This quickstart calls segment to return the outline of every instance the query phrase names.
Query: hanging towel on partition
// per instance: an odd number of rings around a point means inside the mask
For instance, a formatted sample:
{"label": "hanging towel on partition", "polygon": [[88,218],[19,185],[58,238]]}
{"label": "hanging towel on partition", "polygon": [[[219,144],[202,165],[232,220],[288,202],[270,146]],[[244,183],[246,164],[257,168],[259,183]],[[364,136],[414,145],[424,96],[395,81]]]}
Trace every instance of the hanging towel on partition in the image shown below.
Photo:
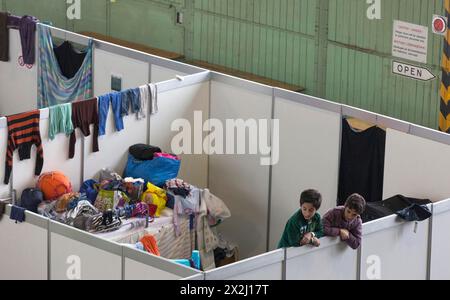
{"label": "hanging towel on partition", "polygon": [[23,62],[29,65],[34,65],[35,61],[35,53],[36,43],[35,45],[36,26],[39,21],[36,17],[26,15],[22,17],[14,16],[10,15],[8,18],[8,24],[9,28],[19,29],[20,37],[21,41]]}
{"label": "hanging towel on partition", "polygon": [[106,123],[109,111],[110,103],[111,101],[112,110],[116,127],[116,131],[120,131],[124,129],[123,117],[121,113],[122,109],[122,93],[114,92],[109,94],[98,97],[99,121],[99,136],[102,136],[106,134]]}
{"label": "hanging towel on partition", "polygon": [[6,154],[4,184],[8,184],[13,166],[13,152],[18,148],[20,160],[30,159],[32,145],[35,145],[37,149],[35,171],[35,175],[40,175],[44,163],[41,137],[39,128],[40,116],[39,110],[35,110],[30,112],[9,116],[7,117],[8,129],[8,144]]}
{"label": "hanging towel on partition", "polygon": [[72,107],[71,103],[66,103],[68,104],[64,104],[50,107],[49,110],[49,128],[48,135],[50,140],[54,140],[56,134],[61,133],[65,133],[67,137],[74,131],[72,120]]}
{"label": "hanging towel on partition", "polygon": [[68,79],[73,78],[81,67],[85,59],[87,52],[83,51],[79,52],[73,46],[71,42],[65,40],[61,45],[54,47],[54,52],[60,68],[62,74]]}
{"label": "hanging towel on partition", "polygon": [[356,193],[361,195],[369,202],[382,201],[384,170],[386,132],[378,127],[372,127],[364,131],[360,132],[353,130],[345,118],[342,122],[342,141],[338,193],[338,205],[344,205],[346,200],[351,194]]}
{"label": "hanging towel on partition", "polygon": [[4,61],[5,62],[9,61],[9,31],[7,27],[8,19],[8,13],[6,12],[1,12],[0,10],[0,61]]}
{"label": "hanging towel on partition", "polygon": [[150,89],[148,85],[144,85],[140,87],[139,86],[140,96],[140,108],[138,112],[136,114],[138,120],[145,118],[146,118],[148,106],[148,103],[150,103]]}
{"label": "hanging towel on partition", "polygon": [[158,107],[157,96],[157,92],[156,85],[154,84],[149,84],[150,94],[150,100],[151,98],[150,107],[150,114],[154,114],[158,113]]}
{"label": "hanging towel on partition", "polygon": [[81,100],[92,98],[92,62],[93,40],[90,38],[86,51],[86,56],[81,67],[72,79],[68,79],[62,74],[53,49],[53,43],[50,29],[46,25],[38,25],[39,39],[39,50],[38,89],[38,106],[39,108]]}
{"label": "hanging towel on partition", "polygon": [[69,153],[69,157],[70,159],[74,158],[75,153],[76,135],[75,129],[79,127],[85,137],[89,136],[91,134],[90,129],[90,125],[93,124],[94,126],[93,141],[93,147],[92,152],[99,152],[98,138],[99,132],[99,121],[97,105],[97,98],[93,98],[93,99],[81,101],[73,102],[72,105],[72,121],[74,129],[70,136]]}

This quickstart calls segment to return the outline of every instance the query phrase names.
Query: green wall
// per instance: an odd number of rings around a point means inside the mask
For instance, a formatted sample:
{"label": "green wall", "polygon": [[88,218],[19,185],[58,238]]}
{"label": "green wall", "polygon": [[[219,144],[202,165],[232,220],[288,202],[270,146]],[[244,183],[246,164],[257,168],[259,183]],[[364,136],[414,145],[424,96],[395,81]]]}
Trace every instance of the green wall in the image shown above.
{"label": "green wall", "polygon": [[[400,20],[427,26],[431,24],[432,14],[443,14],[443,0],[382,0],[381,20],[369,20],[366,16],[368,5],[365,0],[117,0],[82,0],[82,20],[66,20],[66,0],[0,0],[1,6],[17,14],[33,14],[44,20],[51,20],[56,26],[75,31],[94,31],[127,40],[184,54],[188,60],[195,59],[217,64],[305,87],[306,93],[359,107],[437,129],[439,104],[440,59],[443,37],[429,32],[428,59],[426,64],[410,63],[426,67],[439,78],[428,82],[419,82],[392,74],[391,65],[393,58],[391,54],[393,20]],[[176,24],[176,11],[184,13],[184,24]]]}

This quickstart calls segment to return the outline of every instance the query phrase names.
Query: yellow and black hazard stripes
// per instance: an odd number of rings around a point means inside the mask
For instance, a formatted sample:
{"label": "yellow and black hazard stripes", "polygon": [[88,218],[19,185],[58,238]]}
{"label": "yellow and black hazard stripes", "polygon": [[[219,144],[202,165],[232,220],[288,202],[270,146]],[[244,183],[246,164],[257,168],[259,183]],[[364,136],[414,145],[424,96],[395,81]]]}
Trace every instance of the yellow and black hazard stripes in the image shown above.
{"label": "yellow and black hazard stripes", "polygon": [[[439,129],[444,132],[450,133],[450,26],[447,24],[447,30],[444,41],[444,47],[442,59],[442,80],[440,90],[440,106],[439,125]],[[450,0],[445,0],[445,11],[447,19],[450,20]]]}

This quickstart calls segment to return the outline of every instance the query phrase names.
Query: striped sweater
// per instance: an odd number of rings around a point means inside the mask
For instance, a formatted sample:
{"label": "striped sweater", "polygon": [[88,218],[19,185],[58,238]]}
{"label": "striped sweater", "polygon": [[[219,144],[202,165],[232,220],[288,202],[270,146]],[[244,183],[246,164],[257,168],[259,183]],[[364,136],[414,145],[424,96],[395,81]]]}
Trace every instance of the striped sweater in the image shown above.
{"label": "striped sweater", "polygon": [[20,160],[30,159],[31,155],[31,149],[32,145],[35,145],[37,149],[36,163],[35,170],[35,175],[39,175],[42,171],[44,159],[43,158],[43,150],[39,127],[40,117],[40,110],[35,110],[30,112],[9,116],[7,117],[8,127],[8,142],[5,165],[5,174],[4,183],[8,185],[13,166],[13,152],[18,149]]}

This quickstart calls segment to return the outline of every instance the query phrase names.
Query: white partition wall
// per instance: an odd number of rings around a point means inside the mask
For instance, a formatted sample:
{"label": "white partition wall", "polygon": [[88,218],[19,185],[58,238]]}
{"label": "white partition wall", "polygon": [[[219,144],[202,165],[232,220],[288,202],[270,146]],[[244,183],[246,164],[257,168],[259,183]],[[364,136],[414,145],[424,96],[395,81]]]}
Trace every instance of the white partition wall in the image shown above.
{"label": "white partition wall", "polygon": [[82,231],[76,229],[56,222],[50,221],[50,239],[51,245],[50,254],[51,262],[50,278],[53,280],[72,280],[76,279],[87,280],[118,280],[122,279],[122,248],[120,245],[101,239]]}
{"label": "white partition wall", "polygon": [[327,237],[321,239],[321,246],[318,248],[307,246],[296,248],[290,248],[286,249],[286,280],[356,280],[358,272],[358,251],[352,249],[345,243],[341,242],[339,238],[331,238]]}
{"label": "white partition wall", "polygon": [[193,276],[198,276],[202,274],[202,272],[195,270],[160,257],[157,257],[141,251],[127,247],[123,247],[124,261],[124,280],[173,280],[185,278]]}
{"label": "white partition wall", "polygon": [[36,64],[30,69],[25,66],[19,66],[19,57],[22,56],[22,51],[19,32],[18,30],[9,29],[10,39],[9,43],[10,49],[9,54],[11,59],[7,62],[0,61],[0,116],[5,116],[32,110],[37,108],[37,66]]}
{"label": "white partition wall", "polygon": [[[207,81],[169,90],[164,90],[165,86],[178,83],[174,81],[168,81],[157,85],[158,95],[158,113],[151,116],[150,121],[150,145],[159,146],[163,151],[170,152],[176,152],[171,146],[172,139],[183,131],[171,131],[172,122],[176,120],[187,120],[192,130],[185,128],[185,132],[191,132],[192,141],[190,149],[191,153],[196,153],[194,147],[194,142],[195,134],[201,140],[208,135],[202,131],[203,122],[209,118],[209,82]],[[201,148],[198,154],[181,154],[181,169],[178,177],[183,179],[192,184],[201,188],[207,187],[208,156]],[[198,118],[199,130],[195,131],[195,126],[194,119],[197,114]]]}
{"label": "white partition wall", "polygon": [[[4,198],[10,196],[10,186],[4,184],[5,168],[6,155],[7,147],[7,138],[3,138],[0,142],[0,198]],[[0,118],[0,136],[6,137],[8,135],[7,122],[6,118]]]}
{"label": "white partition wall", "polygon": [[205,280],[283,280],[283,266],[285,255],[284,249],[280,249],[254,257],[229,265],[205,272]]}
{"label": "white partition wall", "polygon": [[94,49],[94,95],[98,96],[111,92],[111,76],[119,76],[122,80],[122,90],[130,88],[135,88],[148,83],[149,81],[149,63],[124,56],[112,53],[99,49]]}
{"label": "white partition wall", "polygon": [[0,280],[46,280],[48,277],[47,271],[48,267],[47,247],[48,243],[48,220],[37,215],[26,212],[25,222],[21,223],[17,223],[9,218],[11,206],[7,206],[5,215],[0,218],[0,254]]}
{"label": "white partition wall", "polygon": [[[69,152],[69,138],[64,134],[58,134],[53,141],[49,140],[48,135],[49,113],[49,109],[41,109],[40,129],[44,156],[44,165],[41,174],[50,171],[61,171],[69,178],[75,191],[79,190],[81,182],[81,160],[82,142],[80,136],[80,132],[76,132],[77,138],[77,142],[75,146],[75,158],[68,160]],[[12,181],[13,187],[17,192],[19,198],[24,189],[36,186],[38,176],[35,176],[36,148],[34,145],[31,151],[31,158],[28,160],[20,161],[19,156],[17,151],[14,152],[13,161]]]}
{"label": "white partition wall", "polygon": [[[269,183],[269,166],[261,166],[261,155],[244,155],[232,154],[226,155],[215,154],[210,156],[209,163],[209,186],[212,192],[224,200],[232,214],[231,218],[222,224],[220,228],[226,237],[238,244],[241,258],[247,258],[266,252],[267,246]],[[234,120],[239,119],[246,121],[250,119],[259,120],[270,120],[272,113],[272,90],[268,87],[250,83],[238,86],[234,84],[234,80],[224,76],[216,77],[211,83],[211,118],[221,120],[226,128],[226,119]],[[254,133],[247,135],[247,141],[250,135],[254,138]],[[224,141],[224,152],[226,149],[226,141]]]}
{"label": "white partition wall", "polygon": [[151,82],[156,83],[165,81],[173,79],[175,79],[177,75],[182,76],[189,75],[185,73],[164,67],[153,64],[151,66]]}
{"label": "white partition wall", "polygon": [[430,266],[430,280],[450,280],[450,237],[447,230],[450,228],[450,201],[448,198],[447,200],[436,203],[433,206],[432,233],[431,255]]}
{"label": "white partition wall", "polygon": [[394,130],[387,129],[384,183],[384,189],[383,193],[384,199],[400,194],[410,197],[428,199],[435,201],[448,198],[450,194],[450,186],[448,182],[447,170],[450,169],[450,146],[448,145]]}
{"label": "white partition wall", "polygon": [[299,202],[300,194],[303,190],[313,188],[321,192],[323,199],[322,205],[319,211],[322,215],[329,209],[336,206],[339,167],[340,131],[341,124],[340,109],[339,105],[324,102],[327,106],[322,108],[303,104],[302,101],[315,103],[319,101],[308,96],[285,92],[278,93],[286,98],[275,97],[275,111],[274,118],[279,120],[280,124],[279,155],[279,162],[272,167],[271,203],[270,226],[270,249],[274,249],[279,241],[287,221],[299,208]]}
{"label": "white partition wall", "polygon": [[429,227],[429,220],[418,223],[412,222],[403,222],[395,214],[363,225],[363,238],[361,252],[360,278],[364,280],[380,279],[385,280],[423,280],[427,279],[428,273]]}

